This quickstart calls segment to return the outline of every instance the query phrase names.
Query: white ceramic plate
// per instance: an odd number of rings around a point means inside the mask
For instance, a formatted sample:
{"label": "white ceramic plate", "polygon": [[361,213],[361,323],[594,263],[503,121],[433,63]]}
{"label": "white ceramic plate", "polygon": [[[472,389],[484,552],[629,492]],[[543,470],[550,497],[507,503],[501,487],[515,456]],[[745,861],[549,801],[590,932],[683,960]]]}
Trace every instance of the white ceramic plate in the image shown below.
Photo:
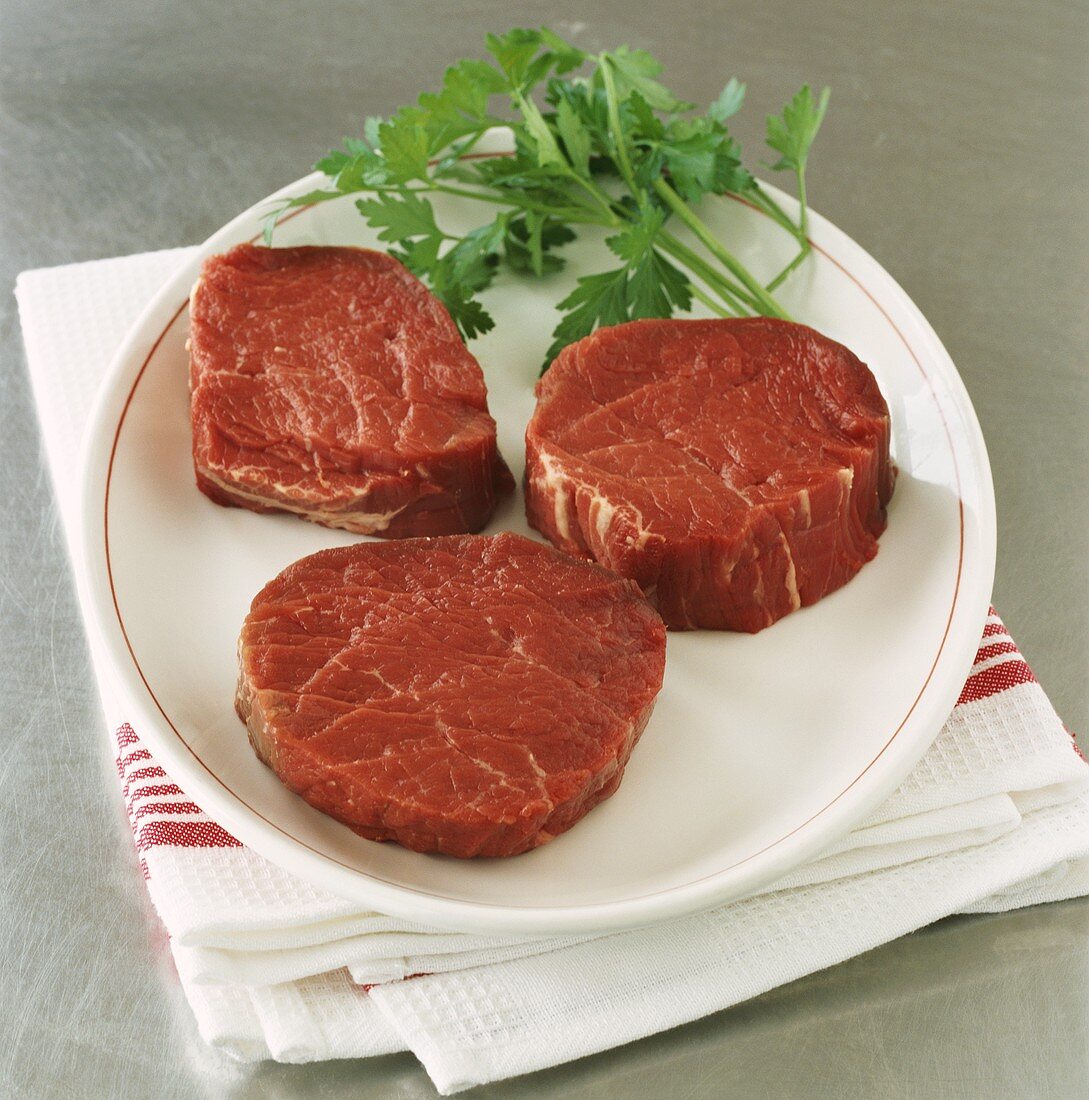
{"label": "white ceramic plate", "polygon": [[[618,793],[545,848],[508,860],[458,861],[366,841],[289,793],[253,755],[233,707],[236,637],[252,596],[279,570],[302,555],[354,538],[287,518],[216,507],[196,490],[191,466],[187,384],[187,296],[201,262],[195,258],[159,292],[118,353],[92,419],[83,486],[84,580],[96,629],[140,735],[183,790],[241,840],[305,879],[369,907],[417,921],[468,931],[584,932],[633,926],[741,897],[815,854],[857,823],[894,789],[932,741],[957,698],[979,641],[994,574],[995,522],[991,477],[979,425],[955,368],[929,324],[887,273],[843,233],[815,214],[811,229],[816,253],[779,294],[790,313],[850,347],[872,368],[890,405],[900,475],[879,554],[848,586],[756,636],[703,632],[670,635],[665,686]],[[534,379],[556,317],[553,307],[577,272],[603,268],[610,260],[599,239],[569,247],[570,272],[540,283],[504,275],[486,298],[497,328],[471,346],[484,368],[503,453],[519,479]],[[705,218],[757,273],[771,274],[792,255],[791,241],[764,217],[736,201],[708,202]],[[375,244],[350,198],[306,209],[277,230],[276,244]],[[201,257],[257,236],[270,205],[267,199],[228,224],[200,248]],[[502,505],[489,529],[528,532],[518,494]],[[470,228],[482,212],[457,201],[438,210],[452,224]],[[321,180],[310,176],[277,197],[312,190]]]}

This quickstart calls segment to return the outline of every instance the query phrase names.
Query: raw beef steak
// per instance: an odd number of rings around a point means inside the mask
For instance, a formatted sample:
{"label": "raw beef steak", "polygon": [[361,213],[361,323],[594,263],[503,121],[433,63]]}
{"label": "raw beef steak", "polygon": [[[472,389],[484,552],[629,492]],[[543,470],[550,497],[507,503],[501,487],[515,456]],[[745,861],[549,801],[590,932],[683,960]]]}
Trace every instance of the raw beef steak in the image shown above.
{"label": "raw beef steak", "polygon": [[497,451],[495,423],[488,413],[483,375],[442,304],[401,263],[382,253],[354,248],[312,247],[271,249],[242,245],[207,260],[191,296],[190,379],[194,458],[198,487],[215,502],[261,511],[286,511],[327,526],[387,537],[478,531],[491,517],[498,493],[511,486],[510,476]]}
{"label": "raw beef steak", "polygon": [[459,857],[515,855],[542,844],[566,830],[616,789],[663,681],[665,626],[632,582],[521,536],[505,533],[364,544],[318,552],[289,566],[256,596],[241,632],[237,706],[257,754],[291,790],[365,837]]}
{"label": "raw beef steak", "polygon": [[870,371],[846,348],[801,325],[762,318],[728,320],[646,320],[603,329],[564,350],[537,386],[538,404],[527,430],[526,507],[530,522],[560,548],[589,557],[638,582],[671,629],[712,628],[757,632],[798,607],[810,605],[849,580],[877,551],[877,536],[883,531],[895,473],[889,458],[890,426],[887,406]]}

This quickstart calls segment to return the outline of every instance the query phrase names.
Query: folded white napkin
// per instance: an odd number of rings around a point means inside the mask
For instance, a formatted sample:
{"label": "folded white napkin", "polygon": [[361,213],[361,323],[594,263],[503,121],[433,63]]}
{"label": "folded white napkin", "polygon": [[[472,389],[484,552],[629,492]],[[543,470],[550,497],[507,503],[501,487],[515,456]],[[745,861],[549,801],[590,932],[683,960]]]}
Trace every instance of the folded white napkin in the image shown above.
{"label": "folded white napkin", "polygon": [[[962,699],[927,755],[880,811],[818,859],[750,899],[648,929],[597,937],[500,937],[441,932],[366,911],[304,883],[243,846],[203,814],[160,768],[113,703],[105,663],[95,658],[108,719],[116,731],[119,775],[149,891],[170,938],[182,985],[206,1041],[239,1058],[305,1061],[413,1050],[443,1094],[577,1058],[686,1022],[840,961],[954,912],[995,911],[1089,893],[1089,770],[997,616],[992,613]],[[16,290],[35,395],[69,548],[74,550],[78,446],[87,409],[111,354],[155,288],[190,254],[187,249],[23,273]]]}

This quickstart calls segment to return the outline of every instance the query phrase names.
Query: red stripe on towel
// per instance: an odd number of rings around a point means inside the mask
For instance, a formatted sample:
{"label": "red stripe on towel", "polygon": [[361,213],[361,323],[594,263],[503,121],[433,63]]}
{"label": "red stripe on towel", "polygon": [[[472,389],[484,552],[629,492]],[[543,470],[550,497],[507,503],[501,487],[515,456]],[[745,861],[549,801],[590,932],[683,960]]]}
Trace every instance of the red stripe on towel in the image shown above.
{"label": "red stripe on towel", "polygon": [[217,848],[242,847],[240,842],[211,820],[192,821],[154,820],[139,827],[136,836],[136,848],[142,852],[158,846]]}
{"label": "red stripe on towel", "polygon": [[1021,684],[1036,682],[1036,678],[1027,664],[1022,660],[1011,660],[984,670],[969,677],[958,699],[957,705],[978,701],[1001,693]]}

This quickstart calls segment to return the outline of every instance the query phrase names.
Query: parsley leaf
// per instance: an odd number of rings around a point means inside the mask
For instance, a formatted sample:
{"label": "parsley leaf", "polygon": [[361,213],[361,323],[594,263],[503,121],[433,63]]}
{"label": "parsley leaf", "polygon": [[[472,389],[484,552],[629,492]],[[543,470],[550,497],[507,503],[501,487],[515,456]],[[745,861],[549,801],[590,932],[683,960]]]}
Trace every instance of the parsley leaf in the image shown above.
{"label": "parsley leaf", "polygon": [[419,197],[415,192],[405,191],[396,196],[386,193],[380,194],[377,198],[357,201],[356,206],[372,227],[379,229],[378,236],[380,240],[393,242],[420,236],[440,238],[444,236],[436,224],[434,211],[430,201]]}
{"label": "parsley leaf", "polygon": [[626,260],[629,274],[627,297],[630,318],[670,317],[676,308],[683,311],[691,308],[692,296],[688,277],[662,256],[654,246],[665,220],[664,211],[651,207],[644,210],[640,222],[621,234],[608,239],[606,243],[617,256]]}
{"label": "parsley leaf", "polygon": [[335,178],[345,166],[351,162],[352,158],[350,154],[339,150],[333,150],[315,163],[314,169]]}
{"label": "parsley leaf", "polygon": [[667,88],[655,79],[662,71],[663,65],[646,51],[622,46],[604,56],[614,69],[618,90],[622,97],[637,91],[651,108],[665,112],[674,113],[691,109],[695,105],[679,99]]}
{"label": "parsley leaf", "polygon": [[419,106],[430,114],[432,120],[455,121],[462,117],[478,121],[486,116],[490,98],[505,91],[506,84],[501,75],[493,66],[482,60],[465,59],[445,71],[442,91],[437,94],[423,93],[418,99]]}
{"label": "parsley leaf", "polygon": [[419,277],[431,280],[433,271],[437,270],[439,261],[439,253],[442,243],[442,237],[434,236],[418,239],[401,241],[401,249],[391,249],[389,253],[406,266],[411,272]]}
{"label": "parsley leaf", "polygon": [[546,354],[544,370],[564,347],[588,335],[599,325],[618,324],[628,320],[627,300],[628,271],[626,267],[611,271],[579,277],[575,289],[560,302],[557,308],[566,313],[553,332],[553,342]]}
{"label": "parsley leaf", "polygon": [[486,288],[493,280],[501,248],[506,237],[509,215],[503,214],[490,223],[481,226],[462,237],[446,255],[450,265],[451,281],[464,290],[475,292]]}
{"label": "parsley leaf", "polygon": [[767,143],[772,149],[781,154],[780,160],[772,166],[773,170],[791,170],[797,172],[804,172],[809,151],[825,115],[830,95],[830,89],[826,88],[822,91],[819,100],[815,102],[809,85],[804,85],[784,108],[781,116],[769,115],[767,119]]}
{"label": "parsley leaf", "polygon": [[589,163],[592,146],[590,134],[581,122],[569,100],[561,99],[557,107],[556,126],[570,162],[575,171],[585,175],[589,175]]}
{"label": "parsley leaf", "polygon": [[702,195],[715,188],[716,176],[716,153],[724,138],[721,131],[717,132],[711,128],[715,125],[707,119],[676,120],[669,128],[666,141],[662,145],[662,152],[675,189],[689,202],[697,201]]}
{"label": "parsley leaf", "polygon": [[425,112],[419,108],[404,108],[394,116],[378,126],[378,134],[380,151],[394,181],[405,183],[414,180],[426,180],[430,153]]}
{"label": "parsley leaf", "polygon": [[637,91],[632,91],[625,105],[630,116],[629,127],[633,140],[661,141],[665,136],[666,130],[664,125],[654,112],[647,100]]}
{"label": "parsley leaf", "polygon": [[495,327],[495,321],[477,300],[466,297],[458,288],[450,288],[438,293],[450,313],[452,318],[465,339],[472,339],[479,335],[483,335]]}
{"label": "parsley leaf", "polygon": [[585,54],[546,28],[535,30],[516,28],[503,35],[489,34],[486,39],[486,47],[509,78],[515,89],[538,83],[553,70],[560,75],[579,66],[585,59]]}
{"label": "parsley leaf", "polygon": [[368,116],[364,122],[364,142],[373,150],[378,148],[380,144],[379,132],[382,121],[381,117],[373,116]]}
{"label": "parsley leaf", "polygon": [[514,271],[525,274],[542,275],[559,271],[564,265],[563,258],[552,254],[549,250],[574,240],[576,235],[569,227],[535,211],[527,211],[524,215],[511,220],[504,246],[504,257],[507,264]]}
{"label": "parsley leaf", "polygon": [[675,310],[686,311],[691,308],[692,300],[691,286],[688,277],[655,249],[650,249],[639,264],[633,269],[629,285],[630,311],[631,318],[669,318]]}
{"label": "parsley leaf", "polygon": [[746,90],[746,85],[735,78],[731,78],[715,101],[708,108],[708,115],[717,122],[723,123],[738,112],[743,104]]}
{"label": "parsley leaf", "polygon": [[665,217],[664,212],[657,208],[649,208],[634,225],[629,226],[621,233],[606,239],[606,244],[615,255],[629,263],[638,262],[652,246],[657,235],[664,223]]}

